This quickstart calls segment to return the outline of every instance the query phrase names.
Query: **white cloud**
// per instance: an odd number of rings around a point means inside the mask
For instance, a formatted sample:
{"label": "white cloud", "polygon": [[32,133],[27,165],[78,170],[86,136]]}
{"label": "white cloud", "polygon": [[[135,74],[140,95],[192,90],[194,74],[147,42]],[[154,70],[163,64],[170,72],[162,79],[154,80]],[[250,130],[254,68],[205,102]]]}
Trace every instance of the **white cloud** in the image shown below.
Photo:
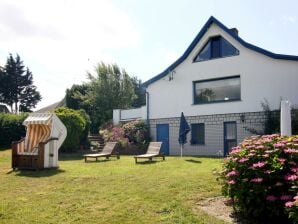
{"label": "white cloud", "polygon": [[161,51],[161,55],[163,55],[164,60],[165,64],[169,65],[173,63],[178,59],[179,55],[176,51],[169,49],[168,49],[161,47],[160,50]]}
{"label": "white cloud", "polygon": [[[12,0],[2,0],[0,3],[0,53],[7,56],[8,52],[15,53],[19,53],[24,62],[32,71],[34,76],[35,82],[43,97],[43,101],[37,106],[40,107],[50,104],[61,99],[64,95],[65,89],[75,83],[79,83],[86,78],[86,70],[92,69],[96,62],[103,61],[111,62],[115,60],[104,52],[108,49],[135,48],[140,45],[140,36],[129,16],[123,11],[113,5],[110,1],[104,0],[94,1],[90,0],[80,1],[69,0],[69,1],[54,0],[42,1],[28,0],[24,1]],[[0,61],[5,61],[5,58],[1,58]]]}
{"label": "white cloud", "polygon": [[297,17],[295,16],[283,16],[282,19],[283,23],[286,24],[295,24],[297,21]]}

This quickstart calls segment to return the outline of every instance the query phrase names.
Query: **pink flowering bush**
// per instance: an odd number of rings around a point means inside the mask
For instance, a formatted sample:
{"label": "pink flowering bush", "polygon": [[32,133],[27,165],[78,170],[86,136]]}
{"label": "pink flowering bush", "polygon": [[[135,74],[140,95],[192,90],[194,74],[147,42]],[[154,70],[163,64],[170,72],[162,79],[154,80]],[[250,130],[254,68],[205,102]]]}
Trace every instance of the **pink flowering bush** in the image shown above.
{"label": "pink flowering bush", "polygon": [[107,129],[100,130],[100,134],[101,134],[105,142],[118,142],[121,146],[125,147],[128,143],[128,139],[124,137],[124,132],[122,128],[118,127],[109,127],[111,128]]}
{"label": "pink flowering bush", "polygon": [[298,223],[298,199],[297,195],[298,191],[298,136],[284,137],[274,134],[273,135],[255,136],[245,140],[238,146],[233,148],[229,156],[225,159],[222,171],[220,175],[222,184],[222,191],[224,195],[230,198],[236,213],[248,219],[253,223],[292,223],[290,222]]}

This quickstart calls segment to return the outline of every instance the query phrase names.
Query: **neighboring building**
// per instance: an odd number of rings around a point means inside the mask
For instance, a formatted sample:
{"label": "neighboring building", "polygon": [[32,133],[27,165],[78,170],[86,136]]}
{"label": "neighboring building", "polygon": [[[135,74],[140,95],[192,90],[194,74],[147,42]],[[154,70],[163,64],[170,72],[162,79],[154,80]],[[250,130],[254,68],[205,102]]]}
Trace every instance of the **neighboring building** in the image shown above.
{"label": "neighboring building", "polygon": [[[147,97],[146,109],[140,109],[138,117],[148,119],[152,140],[162,140],[164,144],[163,151],[172,155],[177,155],[181,152],[178,140],[180,115],[182,111],[191,127],[191,131],[188,135],[188,142],[184,147],[184,155],[215,155],[222,156],[227,154],[230,148],[240,142],[246,137],[252,135],[248,130],[252,128],[261,130],[264,115],[261,104],[266,98],[272,109],[279,109],[280,99],[288,99],[293,105],[298,104],[298,93],[297,89],[298,77],[298,56],[294,56],[275,54],[246,42],[239,37],[237,29],[229,29],[215,18],[211,17],[181,57],[160,74],[145,82]],[[114,110],[114,120],[124,120],[129,118],[130,110]],[[142,114],[141,111],[147,112]]]}
{"label": "neighboring building", "polygon": [[63,107],[66,106],[65,98],[60,101],[47,106],[33,112],[36,113],[42,113],[54,111],[55,109],[59,107]]}

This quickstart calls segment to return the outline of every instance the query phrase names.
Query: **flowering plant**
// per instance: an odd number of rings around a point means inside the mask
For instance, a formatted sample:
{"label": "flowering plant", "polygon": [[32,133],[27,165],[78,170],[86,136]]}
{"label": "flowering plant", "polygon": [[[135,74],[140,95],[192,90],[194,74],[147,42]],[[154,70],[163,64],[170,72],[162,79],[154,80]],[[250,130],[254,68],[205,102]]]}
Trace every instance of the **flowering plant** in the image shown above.
{"label": "flowering plant", "polygon": [[144,122],[139,120],[135,120],[127,123],[122,126],[123,132],[124,130],[124,134],[128,139],[130,143],[132,143],[143,144],[147,142],[148,138],[148,132],[146,124]]}
{"label": "flowering plant", "polygon": [[261,222],[262,223],[289,223],[288,215],[293,219],[297,218],[297,209],[298,169],[298,136],[286,137],[282,137],[276,134],[271,135],[255,136],[245,140],[238,146],[233,148],[229,156],[224,160],[223,169],[220,174],[222,185],[222,191],[225,196],[229,197],[236,212],[242,216],[248,218],[255,223]]}

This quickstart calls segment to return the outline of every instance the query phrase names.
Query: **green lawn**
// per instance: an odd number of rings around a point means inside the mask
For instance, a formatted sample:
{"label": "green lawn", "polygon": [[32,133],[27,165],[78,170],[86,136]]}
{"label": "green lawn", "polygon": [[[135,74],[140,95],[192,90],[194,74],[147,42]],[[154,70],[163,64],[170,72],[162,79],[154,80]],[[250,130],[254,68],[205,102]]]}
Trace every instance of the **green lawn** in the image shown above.
{"label": "green lawn", "polygon": [[82,156],[68,155],[60,156],[60,166],[59,170],[31,171],[20,171],[12,172],[10,168],[11,150],[1,150],[0,155],[0,223],[92,223],[207,223],[215,224],[224,222],[212,217],[197,209],[195,204],[198,200],[220,194],[220,187],[212,174],[212,169],[221,167],[221,159],[186,157],[182,159],[178,157],[167,157],[166,160],[153,163],[135,164],[133,158],[128,156],[122,156],[120,160],[113,159],[109,161],[84,163]]}

